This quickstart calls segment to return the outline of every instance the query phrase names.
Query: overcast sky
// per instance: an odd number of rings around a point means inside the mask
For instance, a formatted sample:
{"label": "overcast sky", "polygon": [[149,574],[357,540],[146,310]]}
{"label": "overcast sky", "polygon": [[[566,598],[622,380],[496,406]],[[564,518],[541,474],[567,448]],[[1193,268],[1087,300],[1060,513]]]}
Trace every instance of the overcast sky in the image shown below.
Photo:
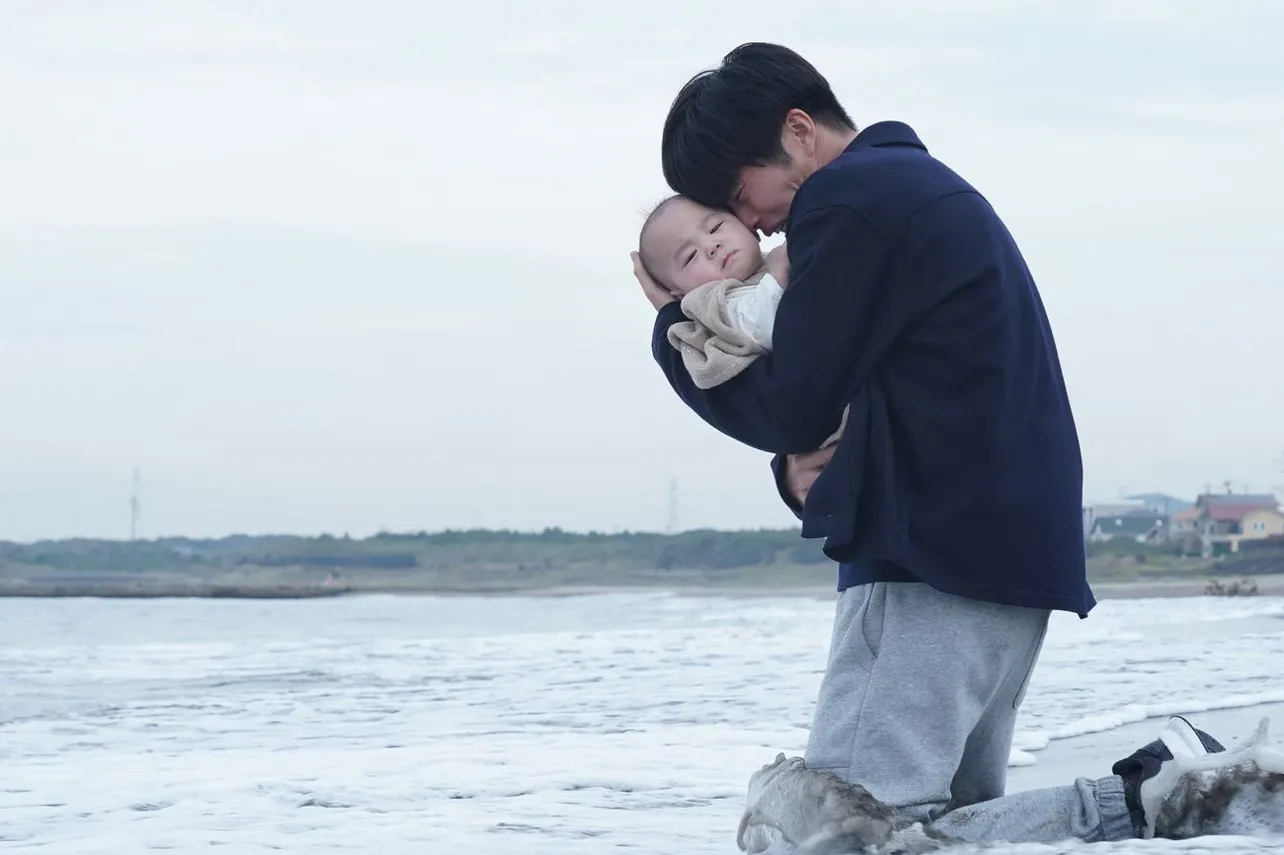
{"label": "overcast sky", "polygon": [[659,170],[658,135],[669,100],[689,76],[746,39],[784,42],[814,61],[861,126],[891,118],[911,123],[932,152],[972,181],[1002,213],[1034,270],[1054,325],[1083,441],[1088,499],[1112,500],[1124,489],[1196,494],[1209,481],[1266,490],[1284,483],[1284,122],[1284,4],[1275,0],[768,2],[705,4],[668,0],[614,6],[594,0],[424,2],[0,0],[0,538],[127,535],[131,467],[143,469],[143,534],[413,530],[468,526],[615,530],[663,528],[671,478],[678,478],[681,526],[755,527],[793,524],[771,485],[766,457],[708,429],[674,397],[648,353],[653,312],[633,284],[628,259],[644,209],[667,191]]}

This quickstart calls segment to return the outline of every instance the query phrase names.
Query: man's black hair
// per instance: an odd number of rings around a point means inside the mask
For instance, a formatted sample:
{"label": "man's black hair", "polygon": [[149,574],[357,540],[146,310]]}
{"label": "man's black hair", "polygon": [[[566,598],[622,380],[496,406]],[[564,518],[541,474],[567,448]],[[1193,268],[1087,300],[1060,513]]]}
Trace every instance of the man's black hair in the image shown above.
{"label": "man's black hair", "polygon": [[710,207],[727,207],[736,188],[739,173],[744,167],[789,163],[781,138],[785,117],[792,108],[806,112],[816,122],[836,130],[856,130],[854,123],[835,97],[826,79],[798,53],[777,44],[751,42],[736,47],[724,57],[719,67],[698,73],[683,86],[671,105],[662,135],[662,170],[672,190]]}

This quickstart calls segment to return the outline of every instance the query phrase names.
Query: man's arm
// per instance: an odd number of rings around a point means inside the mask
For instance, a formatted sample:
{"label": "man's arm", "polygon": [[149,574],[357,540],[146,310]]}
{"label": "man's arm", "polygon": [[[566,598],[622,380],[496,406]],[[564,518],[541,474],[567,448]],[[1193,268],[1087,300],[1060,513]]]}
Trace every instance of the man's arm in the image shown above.
{"label": "man's arm", "polygon": [[666,327],[681,318],[680,308],[666,308],[657,318],[652,350],[673,387],[692,410],[721,432],[756,448],[776,453],[797,453],[815,449],[837,428],[844,407],[908,325],[954,292],[984,278],[994,267],[994,214],[982,196],[961,191],[927,203],[899,226],[891,244],[857,211],[838,205],[808,210],[790,225],[791,278],[778,307],[773,335],[774,349],[732,380],[708,390],[698,390],[687,375],[677,351],[667,347]]}
{"label": "man's arm", "polygon": [[836,428],[851,392],[848,374],[857,357],[870,351],[869,337],[878,334],[886,300],[875,284],[886,253],[885,242],[861,215],[845,207],[829,207],[808,212],[789,226],[790,283],[779,303],[773,333],[774,351],[762,356],[735,378],[707,390],[697,388],[686,370],[679,352],[668,344],[667,328],[685,318],[677,303],[660,308],[653,331],[653,354],[677,394],[698,416],[729,437],[761,450],[778,453],[812,451]]}

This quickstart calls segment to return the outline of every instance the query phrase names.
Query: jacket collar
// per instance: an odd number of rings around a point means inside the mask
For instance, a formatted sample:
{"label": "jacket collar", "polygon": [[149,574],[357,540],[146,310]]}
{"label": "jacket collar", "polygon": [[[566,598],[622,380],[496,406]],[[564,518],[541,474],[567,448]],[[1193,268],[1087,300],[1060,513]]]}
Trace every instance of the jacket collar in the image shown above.
{"label": "jacket collar", "polygon": [[844,151],[847,152],[866,147],[897,146],[912,146],[927,151],[926,147],[909,125],[898,121],[883,121],[868,126],[860,132]]}

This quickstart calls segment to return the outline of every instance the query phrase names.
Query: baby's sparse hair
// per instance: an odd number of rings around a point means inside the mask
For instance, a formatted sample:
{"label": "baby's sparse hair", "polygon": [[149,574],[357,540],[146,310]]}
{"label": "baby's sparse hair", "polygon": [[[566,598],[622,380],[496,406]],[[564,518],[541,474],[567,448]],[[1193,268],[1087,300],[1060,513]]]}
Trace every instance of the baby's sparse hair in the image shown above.
{"label": "baby's sparse hair", "polygon": [[638,242],[638,251],[644,271],[658,284],[667,289],[672,289],[673,286],[671,282],[664,281],[658,273],[658,266],[650,262],[644,249],[644,239],[648,230],[662,211],[672,202],[681,198],[680,194],[673,194],[663,199],[654,206],[646,216],[639,233]]}

